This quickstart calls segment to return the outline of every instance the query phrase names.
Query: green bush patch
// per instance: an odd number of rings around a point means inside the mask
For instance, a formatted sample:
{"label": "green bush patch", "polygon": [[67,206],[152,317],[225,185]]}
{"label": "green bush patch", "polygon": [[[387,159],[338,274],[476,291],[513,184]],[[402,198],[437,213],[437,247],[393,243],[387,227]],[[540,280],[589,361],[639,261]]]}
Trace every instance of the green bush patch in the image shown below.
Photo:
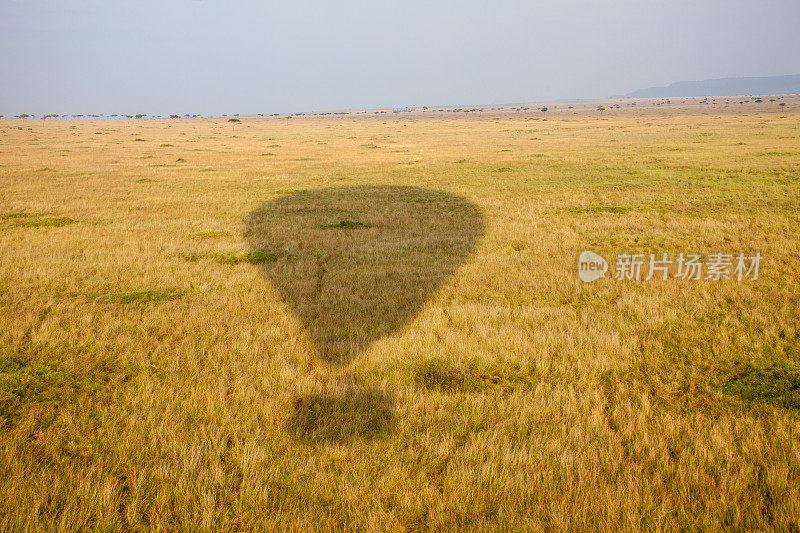
{"label": "green bush patch", "polygon": [[0,218],[5,219],[14,219],[27,218],[35,215],[33,213],[21,212],[12,212],[1,215],[0,214]]}
{"label": "green bush patch", "polygon": [[800,409],[800,370],[785,363],[773,363],[773,364],[760,368],[747,364],[732,378],[725,383],[722,388],[725,393],[737,395],[748,403],[769,403],[789,409]]}
{"label": "green bush patch", "polygon": [[353,229],[366,228],[373,227],[369,224],[363,223],[358,221],[346,220],[342,220],[336,223],[324,225],[321,226],[322,229]]}
{"label": "green bush patch", "polygon": [[450,393],[467,392],[478,392],[493,387],[510,390],[519,385],[524,386],[530,386],[536,381],[535,372],[535,367],[525,368],[520,367],[508,368],[486,368],[479,364],[469,364],[464,367],[455,367],[447,361],[439,359],[434,359],[423,363],[414,369],[415,383],[422,388]]}
{"label": "green bush patch", "polygon": [[201,231],[193,233],[189,235],[191,238],[202,239],[210,239],[224,237],[230,235],[230,232],[222,230],[208,230],[206,231]]}
{"label": "green bush patch", "polygon": [[45,217],[43,218],[38,218],[21,222],[20,225],[24,227],[60,227],[77,222],[78,221],[67,217]]}
{"label": "green bush patch", "polygon": [[55,412],[68,404],[78,402],[80,397],[102,391],[105,385],[109,384],[113,378],[114,367],[106,361],[88,365],[84,364],[68,367],[58,361],[75,356],[82,349],[74,347],[33,344],[12,347],[7,345],[0,348],[0,427],[11,427],[21,413],[32,410],[41,423],[53,420]]}
{"label": "green bush patch", "polygon": [[625,214],[630,212],[630,208],[619,206],[588,206],[586,207],[571,207],[565,208],[566,212],[574,214],[595,214],[602,213]]}
{"label": "green bush patch", "polygon": [[121,303],[125,304],[136,303],[156,303],[174,300],[181,297],[187,291],[176,289],[140,289],[138,290],[106,293],[96,297],[96,300],[105,303]]}
{"label": "green bush patch", "polygon": [[221,264],[232,265],[243,263],[254,264],[258,264],[275,261],[277,260],[277,255],[268,252],[258,251],[245,252],[233,251],[227,251],[225,252],[214,252],[200,253],[192,252],[180,254],[183,259],[190,262],[196,262],[205,258],[209,258],[214,260]]}
{"label": "green bush patch", "polygon": [[427,389],[449,392],[474,392],[482,390],[488,385],[501,383],[502,379],[498,376],[488,373],[480,372],[474,369],[464,369],[454,368],[441,361],[429,361],[416,369],[415,381],[420,386]]}
{"label": "green bush patch", "polygon": [[69,393],[75,386],[70,375],[54,367],[34,362],[25,357],[13,355],[0,357],[0,417],[6,424],[11,422],[21,406],[32,401],[45,402],[58,400],[62,396]]}
{"label": "green bush patch", "polygon": [[233,265],[241,263],[258,264],[275,261],[277,260],[277,255],[270,253],[261,251],[241,252],[217,252],[210,254],[211,257],[221,264],[226,264]]}
{"label": "green bush patch", "polygon": [[184,253],[180,256],[187,261],[193,262],[197,262],[205,256],[205,254],[195,253]]}

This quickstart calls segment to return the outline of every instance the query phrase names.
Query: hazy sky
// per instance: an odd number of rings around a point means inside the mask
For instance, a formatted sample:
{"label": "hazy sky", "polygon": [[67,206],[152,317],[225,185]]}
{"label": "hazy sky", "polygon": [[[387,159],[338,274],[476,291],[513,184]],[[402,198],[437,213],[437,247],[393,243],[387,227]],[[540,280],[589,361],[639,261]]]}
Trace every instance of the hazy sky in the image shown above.
{"label": "hazy sky", "polygon": [[58,113],[243,114],[425,105],[514,103],[558,99],[603,97],[670,82],[734,76],[762,76],[800,73],[800,2],[796,0],[541,1],[310,1],[116,0],[0,0],[0,115]]}

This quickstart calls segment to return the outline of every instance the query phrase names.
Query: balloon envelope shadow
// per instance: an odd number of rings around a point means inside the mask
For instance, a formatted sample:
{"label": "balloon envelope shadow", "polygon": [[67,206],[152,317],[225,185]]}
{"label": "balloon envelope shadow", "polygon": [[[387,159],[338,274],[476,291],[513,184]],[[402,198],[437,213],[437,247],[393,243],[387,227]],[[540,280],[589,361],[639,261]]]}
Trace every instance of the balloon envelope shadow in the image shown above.
{"label": "balloon envelope shadow", "polygon": [[[274,287],[303,324],[321,359],[332,366],[345,365],[375,341],[400,329],[416,315],[428,300],[469,257],[484,231],[484,220],[479,208],[462,198],[443,192],[408,186],[357,186],[295,192],[275,199],[254,210],[246,219],[245,236],[252,250],[275,260],[263,262],[262,267]],[[313,442],[347,442],[386,433],[393,427],[392,395],[353,383],[340,384],[297,399],[287,429],[295,438]]]}
{"label": "balloon envelope shadow", "polygon": [[345,365],[376,340],[395,332],[413,318],[428,300],[470,255],[483,233],[484,220],[479,208],[463,198],[448,193],[409,186],[355,186],[296,192],[282,196],[257,208],[246,220],[245,236],[252,250],[274,254],[275,260],[262,263],[265,273],[284,301],[299,318],[322,359],[332,365]]}

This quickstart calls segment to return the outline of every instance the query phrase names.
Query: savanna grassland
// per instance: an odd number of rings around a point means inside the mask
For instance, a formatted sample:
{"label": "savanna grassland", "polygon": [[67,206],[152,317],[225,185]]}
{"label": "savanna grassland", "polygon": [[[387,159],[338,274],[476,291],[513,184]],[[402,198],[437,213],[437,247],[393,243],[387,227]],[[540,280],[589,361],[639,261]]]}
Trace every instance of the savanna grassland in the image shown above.
{"label": "savanna grassland", "polygon": [[[277,529],[304,530],[798,529],[800,517],[800,97],[760,103],[641,102],[635,107],[444,113],[275,118],[143,120],[0,120],[0,529]],[[611,258],[623,253],[756,253],[763,255],[758,280],[579,281],[576,260],[583,249]]]}

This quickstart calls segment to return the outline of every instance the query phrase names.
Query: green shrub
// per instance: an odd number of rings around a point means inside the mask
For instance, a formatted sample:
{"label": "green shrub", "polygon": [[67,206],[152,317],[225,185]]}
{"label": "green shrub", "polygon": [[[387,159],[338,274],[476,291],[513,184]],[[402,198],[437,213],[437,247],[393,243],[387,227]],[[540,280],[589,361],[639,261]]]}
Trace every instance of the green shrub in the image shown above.
{"label": "green shrub", "polygon": [[0,215],[0,218],[5,219],[13,219],[26,218],[34,215],[32,213],[22,212],[9,212],[11,213],[6,213],[2,215]]}
{"label": "green shrub", "polygon": [[325,225],[322,225],[321,228],[326,229],[351,229],[366,228],[373,227],[369,224],[350,220],[342,220],[337,223]]}
{"label": "green shrub", "polygon": [[629,212],[631,208],[620,206],[588,206],[586,207],[571,207],[565,208],[566,212],[574,214],[594,214],[603,213],[624,214]]}
{"label": "green shrub", "polygon": [[473,368],[462,369],[453,367],[444,361],[435,360],[426,362],[416,369],[415,376],[417,385],[430,390],[435,390],[453,393],[458,392],[476,392],[485,388],[489,385],[502,383],[502,377],[488,373],[479,371]]}
{"label": "green shrub", "polygon": [[271,253],[259,251],[241,252],[230,251],[228,252],[216,252],[208,255],[220,263],[223,264],[235,265],[241,263],[258,264],[275,261],[277,260],[277,256]]}
{"label": "green shrub", "polygon": [[121,303],[125,304],[134,303],[156,303],[174,300],[182,296],[187,291],[176,289],[141,289],[129,291],[114,292],[103,294],[96,297],[96,300],[105,303]]}
{"label": "green shrub", "polygon": [[43,218],[38,218],[22,222],[20,225],[24,227],[60,227],[77,222],[78,221],[67,217],[45,217]]}
{"label": "green shrub", "polygon": [[800,409],[800,372],[797,368],[783,362],[771,364],[763,367],[755,367],[749,364],[745,365],[736,375],[725,383],[723,387],[724,392],[738,396],[748,403],[768,403],[791,409]]}

